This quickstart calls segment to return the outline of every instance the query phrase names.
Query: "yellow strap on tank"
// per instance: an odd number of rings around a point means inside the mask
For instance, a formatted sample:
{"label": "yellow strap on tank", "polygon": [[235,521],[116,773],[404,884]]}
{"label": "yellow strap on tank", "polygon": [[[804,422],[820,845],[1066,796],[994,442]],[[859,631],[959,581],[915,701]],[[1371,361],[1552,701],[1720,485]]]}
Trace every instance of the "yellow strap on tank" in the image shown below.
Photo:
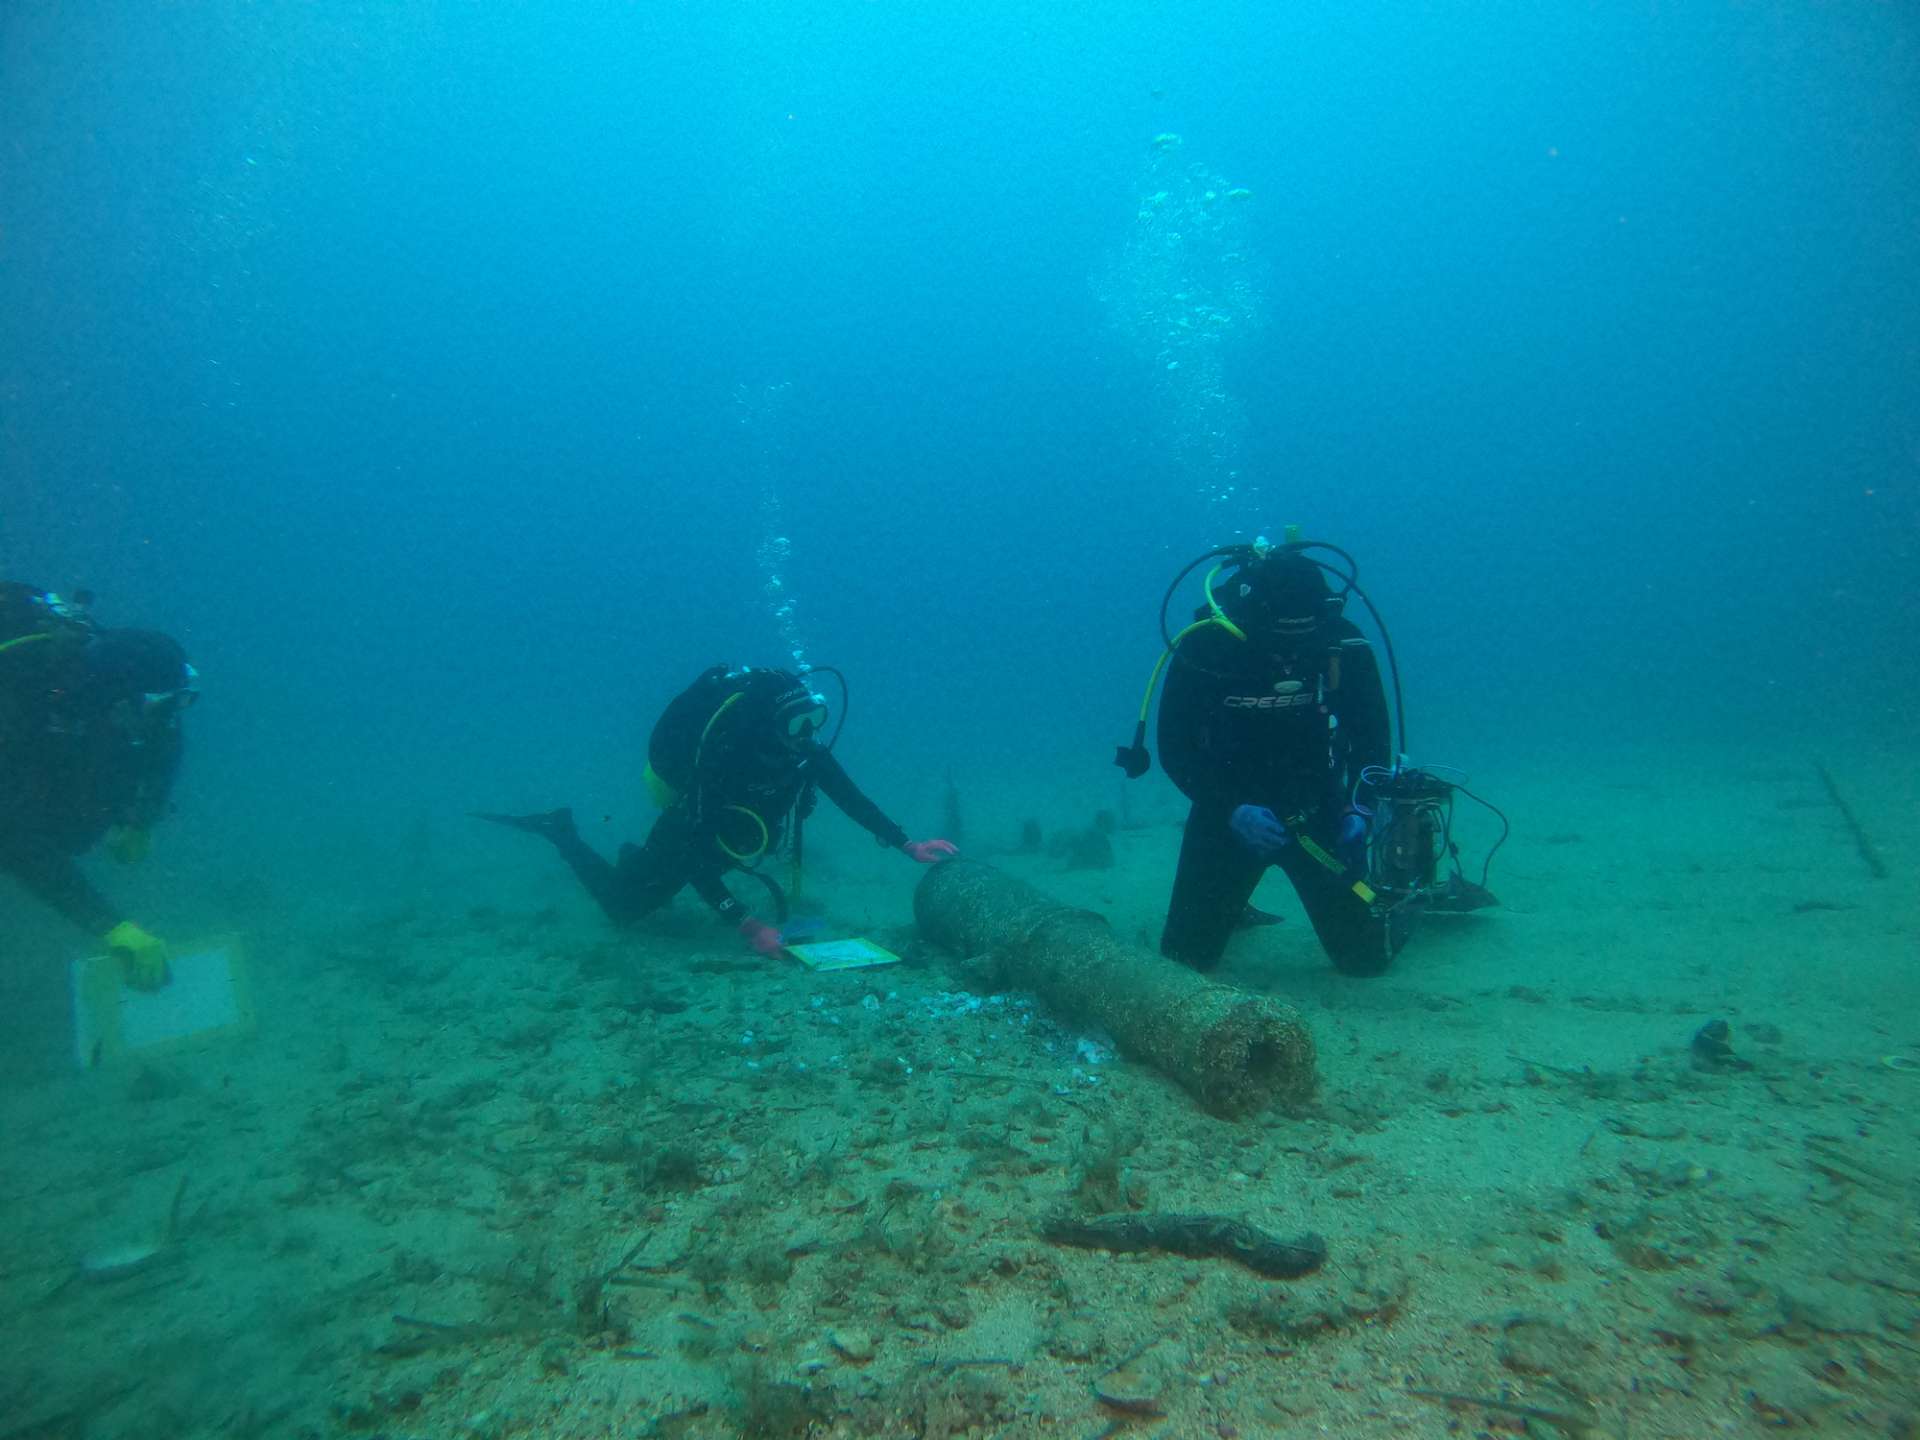
{"label": "yellow strap on tank", "polygon": [[17,647],[36,641],[48,640],[52,638],[52,632],[35,632],[0,643],[0,653],[4,653]]}

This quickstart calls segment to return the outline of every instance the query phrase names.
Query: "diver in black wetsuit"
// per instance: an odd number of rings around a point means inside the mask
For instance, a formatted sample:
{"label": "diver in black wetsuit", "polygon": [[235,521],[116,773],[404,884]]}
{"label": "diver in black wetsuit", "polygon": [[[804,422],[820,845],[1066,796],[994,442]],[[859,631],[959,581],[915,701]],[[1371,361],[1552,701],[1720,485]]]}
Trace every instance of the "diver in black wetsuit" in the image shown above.
{"label": "diver in black wetsuit", "polygon": [[[818,735],[829,717],[825,699],[792,672],[768,668],[715,666],[668,704],[651,735],[646,781],[662,812],[642,847],[625,844],[611,865],[580,838],[569,808],[530,816],[486,814],[479,817],[549,838],[611,920],[627,925],[662,906],[688,884],[760,954],[777,953],[782,943],[778,929],[751,914],[729,891],[723,879],[729,870],[750,870],[779,845],[789,817],[805,818],[815,786],[884,847],[898,849],[919,863],[932,864],[957,852],[946,839],[914,841],[859,790]],[[771,878],[759,874],[777,908],[785,904]]]}
{"label": "diver in black wetsuit", "polygon": [[[1359,628],[1344,616],[1319,563],[1292,546],[1235,555],[1239,567],[1193,624],[1171,641],[1158,731],[1162,765],[1191,803],[1161,947],[1164,954],[1204,970],[1217,964],[1231,935],[1249,916],[1248,902],[1267,866],[1278,865],[1290,879],[1326,953],[1342,973],[1366,976],[1382,974],[1405,939],[1405,921],[1367,888],[1367,827],[1362,770],[1392,762],[1388,707],[1379,667]],[[1145,772],[1144,708],[1132,748],[1122,748],[1118,760],[1131,776]]]}
{"label": "diver in black wetsuit", "polygon": [[169,980],[167,944],[126,918],[92,886],[77,859],[105,838],[108,853],[121,862],[138,861],[149,851],[151,827],[165,814],[182,755],[181,714],[197,698],[196,675],[176,641],[156,631],[99,628],[87,617],[85,595],[70,599],[19,582],[0,582],[0,870],[76,925],[100,937],[122,963],[129,985],[155,990]]}

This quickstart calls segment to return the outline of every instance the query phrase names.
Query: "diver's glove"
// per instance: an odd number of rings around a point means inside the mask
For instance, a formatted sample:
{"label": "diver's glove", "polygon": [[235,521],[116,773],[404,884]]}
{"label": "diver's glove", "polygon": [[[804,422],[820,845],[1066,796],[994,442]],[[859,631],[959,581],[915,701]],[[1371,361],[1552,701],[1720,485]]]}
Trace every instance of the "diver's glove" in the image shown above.
{"label": "diver's glove", "polygon": [[1335,847],[1337,854],[1350,871],[1365,873],[1367,866],[1368,833],[1369,825],[1367,817],[1356,809],[1348,809],[1342,817]]}
{"label": "diver's glove", "polygon": [[104,940],[109,952],[120,960],[128,984],[137,990],[156,991],[169,982],[168,951],[166,943],[129,921],[122,921],[105,934]]}
{"label": "diver's glove", "polygon": [[128,824],[115,827],[109,832],[105,844],[106,851],[115,861],[125,864],[136,863],[146,858],[151,848],[151,832],[143,826]]}
{"label": "diver's glove", "polygon": [[758,954],[770,957],[778,955],[783,948],[782,936],[777,929],[749,915],[738,927],[739,933]]}
{"label": "diver's glove", "polygon": [[950,841],[938,838],[921,841],[909,841],[898,848],[918,863],[932,865],[958,854],[957,847]]}
{"label": "diver's glove", "polygon": [[1233,811],[1228,824],[1235,836],[1245,848],[1257,855],[1270,856],[1285,847],[1291,839],[1285,826],[1271,809],[1243,803]]}

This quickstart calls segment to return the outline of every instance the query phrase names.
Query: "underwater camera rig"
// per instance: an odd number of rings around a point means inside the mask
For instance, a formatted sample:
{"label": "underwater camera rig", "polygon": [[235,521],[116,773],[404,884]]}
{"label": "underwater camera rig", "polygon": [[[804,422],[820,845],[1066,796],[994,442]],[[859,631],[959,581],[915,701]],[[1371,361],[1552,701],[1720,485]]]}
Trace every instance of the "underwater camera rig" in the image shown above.
{"label": "underwater camera rig", "polygon": [[[1436,911],[1460,913],[1499,903],[1485,886],[1492,857],[1506,839],[1511,826],[1501,811],[1466,788],[1459,780],[1446,778],[1439,771],[1445,767],[1369,767],[1360,775],[1360,785],[1371,791],[1371,808],[1360,806],[1357,786],[1354,809],[1369,816],[1368,866],[1370,886],[1389,907],[1412,900]],[[1501,833],[1483,858],[1478,883],[1468,880],[1460,864],[1458,844],[1453,837],[1454,795],[1461,794],[1490,811],[1501,822]],[[1443,860],[1451,864],[1451,872],[1441,881],[1438,873]]]}

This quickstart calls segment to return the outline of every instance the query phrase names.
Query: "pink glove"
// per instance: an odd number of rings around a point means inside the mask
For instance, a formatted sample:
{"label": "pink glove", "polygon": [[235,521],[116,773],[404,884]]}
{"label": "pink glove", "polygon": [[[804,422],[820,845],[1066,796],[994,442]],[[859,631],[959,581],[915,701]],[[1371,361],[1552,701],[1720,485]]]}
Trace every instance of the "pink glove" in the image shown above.
{"label": "pink glove", "polygon": [[929,840],[905,843],[901,848],[907,855],[918,863],[931,865],[958,854],[957,847],[948,840],[936,838]]}
{"label": "pink glove", "polygon": [[740,934],[758,954],[770,957],[778,955],[783,948],[782,936],[778,930],[751,916],[740,924],[738,928]]}

